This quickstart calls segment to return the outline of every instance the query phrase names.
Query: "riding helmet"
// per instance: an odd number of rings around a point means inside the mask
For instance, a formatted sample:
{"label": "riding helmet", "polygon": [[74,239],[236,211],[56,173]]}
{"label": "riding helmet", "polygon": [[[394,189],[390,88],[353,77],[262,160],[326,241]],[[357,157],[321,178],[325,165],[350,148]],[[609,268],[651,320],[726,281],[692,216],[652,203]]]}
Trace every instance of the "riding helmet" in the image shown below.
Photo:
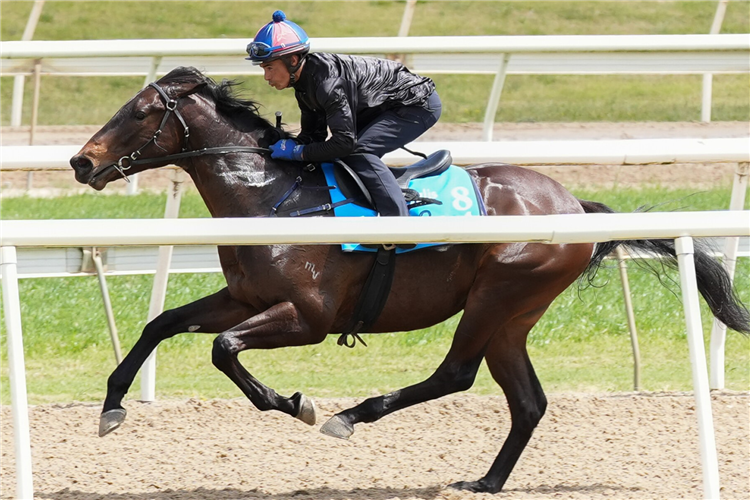
{"label": "riding helmet", "polygon": [[309,52],[310,45],[309,38],[304,30],[295,23],[287,20],[283,11],[278,10],[273,13],[273,20],[261,28],[256,34],[253,41],[247,47],[248,59],[256,65],[283,57],[288,55],[297,54],[302,58]]}

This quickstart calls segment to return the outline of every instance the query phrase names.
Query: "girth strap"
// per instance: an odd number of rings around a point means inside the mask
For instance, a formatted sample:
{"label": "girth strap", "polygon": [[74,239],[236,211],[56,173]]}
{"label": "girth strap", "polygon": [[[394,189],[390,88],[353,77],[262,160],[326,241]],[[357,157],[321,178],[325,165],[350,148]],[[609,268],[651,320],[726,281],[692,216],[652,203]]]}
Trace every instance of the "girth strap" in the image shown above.
{"label": "girth strap", "polygon": [[291,217],[296,217],[308,215],[319,212],[326,212],[333,211],[335,208],[354,202],[356,198],[346,198],[346,199],[333,203],[328,203],[313,207],[302,209],[287,214]]}
{"label": "girth strap", "polygon": [[375,322],[383,310],[391,289],[395,267],[395,246],[391,246],[387,249],[381,246],[378,250],[374,262],[359,298],[348,326],[338,339],[337,343],[353,349],[358,339],[364,346],[367,346],[358,333],[365,333]]}

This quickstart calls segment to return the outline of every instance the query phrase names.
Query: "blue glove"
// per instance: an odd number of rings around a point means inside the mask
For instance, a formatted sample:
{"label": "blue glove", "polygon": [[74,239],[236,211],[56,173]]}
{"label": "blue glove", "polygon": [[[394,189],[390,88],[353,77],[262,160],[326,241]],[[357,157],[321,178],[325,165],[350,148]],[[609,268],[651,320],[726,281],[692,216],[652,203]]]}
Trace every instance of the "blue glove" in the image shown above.
{"label": "blue glove", "polygon": [[294,161],[302,161],[302,156],[304,145],[298,144],[293,139],[283,139],[269,146],[271,153],[271,157],[274,159],[278,159]]}

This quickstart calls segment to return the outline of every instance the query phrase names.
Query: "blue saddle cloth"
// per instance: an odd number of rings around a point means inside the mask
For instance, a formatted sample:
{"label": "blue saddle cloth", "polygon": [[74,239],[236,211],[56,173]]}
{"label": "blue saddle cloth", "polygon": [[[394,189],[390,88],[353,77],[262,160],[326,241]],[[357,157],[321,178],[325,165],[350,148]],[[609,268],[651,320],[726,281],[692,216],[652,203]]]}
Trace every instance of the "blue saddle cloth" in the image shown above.
{"label": "blue saddle cloth", "polygon": [[[410,209],[409,215],[418,217],[431,216],[474,216],[487,215],[485,206],[472,177],[463,169],[452,164],[447,170],[438,175],[414,179],[410,181],[408,187],[418,192],[420,197],[440,200],[443,204],[432,204],[420,206]],[[377,212],[369,208],[353,203],[345,203],[334,208],[334,214],[338,217],[371,217],[378,216]],[[346,200],[345,196],[339,188],[334,175],[334,165],[330,163],[323,163],[322,168],[330,189],[331,203],[335,204]],[[342,244],[342,251],[376,252],[376,248],[364,247],[356,243]],[[410,249],[396,248],[396,254],[414,251],[424,248],[445,245],[445,243],[421,243]]]}

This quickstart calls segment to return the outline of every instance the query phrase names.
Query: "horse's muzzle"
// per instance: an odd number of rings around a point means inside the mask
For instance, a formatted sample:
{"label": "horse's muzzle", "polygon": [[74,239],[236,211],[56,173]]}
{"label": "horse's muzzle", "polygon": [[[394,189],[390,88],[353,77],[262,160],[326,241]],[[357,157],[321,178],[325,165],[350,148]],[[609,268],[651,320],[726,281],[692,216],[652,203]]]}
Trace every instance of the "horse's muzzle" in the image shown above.
{"label": "horse's muzzle", "polygon": [[72,157],[69,162],[75,173],[75,177],[77,181],[83,184],[87,184],[91,178],[94,168],[93,162],[83,154],[79,154]]}

